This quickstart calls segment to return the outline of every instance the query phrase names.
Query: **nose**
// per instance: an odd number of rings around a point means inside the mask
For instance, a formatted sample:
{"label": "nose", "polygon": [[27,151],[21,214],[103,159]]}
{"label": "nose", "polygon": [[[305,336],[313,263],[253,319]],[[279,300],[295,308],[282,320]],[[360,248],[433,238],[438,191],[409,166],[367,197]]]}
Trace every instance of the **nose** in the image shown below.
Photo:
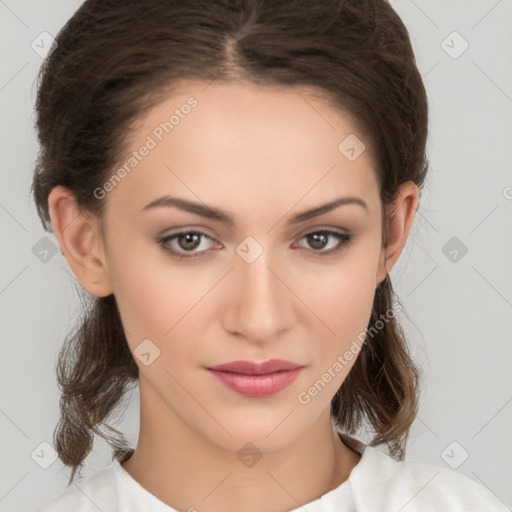
{"label": "nose", "polygon": [[236,255],[235,265],[229,277],[229,298],[225,305],[223,320],[224,328],[232,334],[236,334],[253,343],[262,344],[273,342],[291,328],[296,320],[294,313],[296,309],[298,300],[286,285],[290,286],[283,271],[271,263],[265,250],[254,262],[248,263]]}

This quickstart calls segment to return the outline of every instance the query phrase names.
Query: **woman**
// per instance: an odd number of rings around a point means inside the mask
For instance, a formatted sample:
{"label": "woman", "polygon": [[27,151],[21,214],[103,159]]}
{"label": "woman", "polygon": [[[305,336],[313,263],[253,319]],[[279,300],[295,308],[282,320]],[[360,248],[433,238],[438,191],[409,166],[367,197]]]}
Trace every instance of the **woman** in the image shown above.
{"label": "woman", "polygon": [[[72,271],[91,299],[80,326],[69,336],[59,358],[58,377],[62,391],[61,418],[55,433],[55,447],[62,462],[72,468],[70,484],[92,447],[94,433],[106,438],[114,450],[113,462],[40,509],[44,512],[67,510],[236,511],[419,510],[506,510],[488,490],[452,470],[403,462],[408,433],[417,411],[419,375],[396,317],[400,308],[388,276],[406,244],[426,177],[427,99],[405,26],[386,1],[238,0],[149,1],[87,0],[58,35],[56,48],[43,65],[36,106],[40,151],[32,192],[44,227],[54,232]],[[140,433],[135,450],[107,422],[129,387],[138,382],[140,389]],[[368,446],[353,436],[365,426],[371,429],[372,441]],[[389,456],[375,449],[388,447]]]}

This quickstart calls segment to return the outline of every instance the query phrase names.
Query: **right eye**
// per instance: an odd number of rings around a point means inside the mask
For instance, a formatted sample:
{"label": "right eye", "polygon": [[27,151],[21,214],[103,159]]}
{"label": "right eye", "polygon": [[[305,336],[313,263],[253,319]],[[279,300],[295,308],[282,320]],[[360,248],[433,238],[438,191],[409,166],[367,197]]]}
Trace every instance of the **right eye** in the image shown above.
{"label": "right eye", "polygon": [[203,254],[207,250],[197,251],[194,250],[201,246],[202,239],[213,240],[209,236],[201,232],[195,231],[183,231],[160,238],[158,241],[162,248],[172,256],[178,258],[194,258]]}

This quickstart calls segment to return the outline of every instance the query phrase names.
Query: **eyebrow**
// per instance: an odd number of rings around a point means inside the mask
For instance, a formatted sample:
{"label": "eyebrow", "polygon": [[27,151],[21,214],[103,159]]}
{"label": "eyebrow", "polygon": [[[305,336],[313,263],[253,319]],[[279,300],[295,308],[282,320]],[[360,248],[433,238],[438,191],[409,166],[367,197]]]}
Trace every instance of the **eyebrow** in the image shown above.
{"label": "eyebrow", "polygon": [[[217,208],[212,207],[199,203],[190,201],[180,198],[164,195],[152,201],[142,208],[142,212],[161,207],[173,207],[210,219],[217,220],[230,226],[234,226],[234,219],[227,213]],[[308,210],[295,215],[289,220],[289,224],[296,224],[315,217],[329,212],[341,206],[352,204],[356,204],[368,211],[368,207],[365,201],[357,197],[341,197],[323,205]]]}

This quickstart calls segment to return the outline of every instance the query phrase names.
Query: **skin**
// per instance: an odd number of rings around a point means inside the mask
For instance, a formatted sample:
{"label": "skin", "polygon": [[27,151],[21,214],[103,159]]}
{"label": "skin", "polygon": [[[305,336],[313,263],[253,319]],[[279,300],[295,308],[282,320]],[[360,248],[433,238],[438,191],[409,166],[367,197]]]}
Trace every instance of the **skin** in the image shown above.
{"label": "skin", "polygon": [[[264,88],[245,83],[217,84],[187,82],[140,119],[130,148],[136,150],[162,121],[194,95],[199,104],[105,196],[105,238],[101,238],[96,217],[79,213],[73,197],[64,187],[55,187],[48,198],[52,223],[63,254],[82,287],[97,297],[115,294],[131,351],[148,337],[161,353],[148,367],[135,357],[140,370],[141,425],[136,452],[122,467],[148,491],[177,510],[226,511],[289,511],[316,499],[344,482],[361,457],[341,442],[331,426],[329,404],[357,358],[352,359],[307,405],[298,402],[298,393],[307,391],[368,326],[376,286],[385,278],[403,250],[418,206],[419,190],[412,182],[403,183],[395,202],[384,209],[390,217],[388,246],[381,247],[381,204],[377,178],[369,142],[351,117],[321,98],[312,88]],[[236,360],[262,361],[276,357],[305,365],[295,382],[272,397],[252,398],[240,395],[214,380],[204,367]],[[164,193],[222,209],[234,218],[233,226],[168,206],[140,212],[144,206]],[[203,254],[195,259],[176,260],[158,244],[158,238],[183,230],[196,230],[208,235],[189,251]],[[369,209],[351,203],[293,226],[288,223],[290,216],[345,196],[360,197]],[[321,252],[340,245],[335,237],[326,238],[326,249],[306,236],[322,229],[353,233],[354,239],[337,252],[322,257]],[[351,133],[366,144],[366,151],[350,162],[337,147]],[[264,252],[249,264],[235,250],[248,235],[255,239]],[[248,468],[235,455],[248,441],[255,445],[263,457]],[[174,239],[167,245],[187,255],[187,240]]]}

